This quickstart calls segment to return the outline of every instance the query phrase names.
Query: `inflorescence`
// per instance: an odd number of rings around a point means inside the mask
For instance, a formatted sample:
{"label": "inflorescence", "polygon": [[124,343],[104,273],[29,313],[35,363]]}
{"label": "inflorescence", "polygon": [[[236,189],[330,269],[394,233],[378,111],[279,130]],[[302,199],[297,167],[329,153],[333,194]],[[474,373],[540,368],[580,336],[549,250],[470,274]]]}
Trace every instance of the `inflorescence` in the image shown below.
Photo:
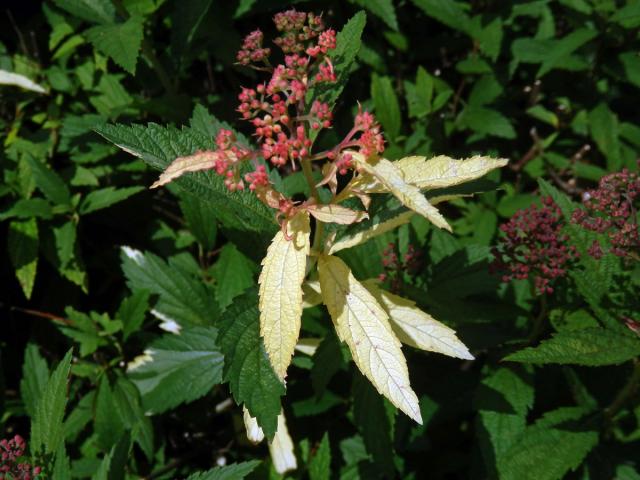
{"label": "inflorescence", "polygon": [[568,265],[578,256],[575,247],[567,244],[568,236],[562,233],[563,224],[561,211],[553,201],[551,197],[544,197],[541,206],[534,205],[516,212],[508,222],[500,226],[500,230],[505,234],[494,251],[495,260],[492,264],[492,271],[502,272],[502,281],[507,282],[517,279],[524,279],[533,278],[537,294],[552,293],[554,280],[566,275]]}
{"label": "inflorescence", "polygon": [[25,454],[26,448],[26,443],[20,435],[17,435],[10,440],[4,439],[0,441],[0,480],[31,480],[37,478],[40,474],[42,470],[40,466],[34,466],[28,463],[21,461]]}
{"label": "inflorescence", "polygon": [[[225,185],[230,191],[248,189],[256,193],[259,199],[286,217],[295,211],[294,203],[272,188],[266,166],[259,161],[263,158],[275,168],[296,170],[305,162],[325,160],[329,163],[322,170],[325,176],[321,184],[336,185],[336,175],[347,175],[355,166],[345,149],[357,149],[367,158],[384,152],[384,140],[378,124],[372,114],[360,110],[355,119],[354,125],[341,142],[332,149],[312,155],[313,141],[320,130],[331,128],[333,120],[332,106],[319,100],[311,101],[307,95],[312,87],[325,83],[335,83],[337,79],[329,53],[336,48],[336,31],[325,28],[322,16],[291,10],[274,15],[274,22],[279,34],[273,42],[284,54],[284,63],[273,66],[270,62],[271,48],[264,48],[264,33],[257,29],[246,37],[236,58],[239,64],[271,74],[269,80],[251,88],[243,88],[238,97],[240,103],[237,110],[244,120],[251,123],[258,148],[254,150],[238,141],[230,130],[223,129],[217,134],[214,170],[225,179]],[[242,174],[242,163],[248,161],[254,166],[251,172]]]}
{"label": "inflorescence", "polygon": [[608,237],[609,246],[603,247],[599,241],[594,241],[590,248],[589,253],[596,258],[602,257],[606,250],[615,255],[626,258],[637,257],[640,252],[640,235],[636,209],[640,199],[640,176],[636,173],[625,170],[604,176],[599,182],[598,188],[585,193],[583,197],[583,204],[586,209],[576,209],[571,220],[587,230],[604,234]]}

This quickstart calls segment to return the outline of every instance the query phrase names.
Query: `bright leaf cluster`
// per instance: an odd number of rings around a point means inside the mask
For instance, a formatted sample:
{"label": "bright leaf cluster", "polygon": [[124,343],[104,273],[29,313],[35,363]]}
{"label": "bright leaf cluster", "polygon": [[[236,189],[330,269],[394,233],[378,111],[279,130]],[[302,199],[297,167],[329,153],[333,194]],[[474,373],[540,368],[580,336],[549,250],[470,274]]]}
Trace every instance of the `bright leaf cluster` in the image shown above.
{"label": "bright leaf cluster", "polygon": [[[178,158],[171,163],[153,186],[160,186],[189,172],[211,170],[224,177],[224,184],[230,192],[250,189],[259,200],[272,209],[281,228],[274,237],[263,260],[259,281],[260,332],[273,369],[283,383],[299,338],[303,306],[314,304],[307,297],[303,304],[303,291],[315,291],[328,310],[340,340],[348,345],[355,363],[380,393],[418,423],[422,421],[417,397],[410,385],[407,364],[401,349],[401,343],[463,359],[474,358],[451,329],[417,308],[415,303],[380,289],[376,280],[358,281],[345,262],[333,254],[340,250],[355,246],[408,222],[413,214],[421,215],[440,228],[451,230],[445,218],[424,195],[425,190],[446,188],[478,178],[506,164],[506,160],[477,156],[464,160],[440,156],[428,160],[424,157],[412,156],[396,161],[383,158],[384,140],[380,127],[372,114],[359,108],[352,128],[334,148],[315,152],[314,143],[320,131],[332,127],[332,104],[314,98],[315,86],[337,82],[330,52],[339,47],[335,32],[325,28],[321,17],[290,10],[275,16],[274,22],[280,34],[274,42],[284,52],[284,63],[274,66],[269,62],[270,48],[264,46],[264,35],[258,29],[247,36],[237,57],[239,63],[269,74],[269,79],[253,88],[242,88],[238,110],[243,119],[251,123],[257,148],[241,142],[231,130],[221,128],[216,139],[216,149]],[[295,201],[281,193],[271,180],[271,167],[285,176],[302,168],[312,196],[305,200]],[[405,209],[383,221],[369,220],[368,211],[373,195],[392,194]],[[369,221],[358,233],[344,235],[335,241],[335,228],[325,228],[325,224],[349,225]]]}

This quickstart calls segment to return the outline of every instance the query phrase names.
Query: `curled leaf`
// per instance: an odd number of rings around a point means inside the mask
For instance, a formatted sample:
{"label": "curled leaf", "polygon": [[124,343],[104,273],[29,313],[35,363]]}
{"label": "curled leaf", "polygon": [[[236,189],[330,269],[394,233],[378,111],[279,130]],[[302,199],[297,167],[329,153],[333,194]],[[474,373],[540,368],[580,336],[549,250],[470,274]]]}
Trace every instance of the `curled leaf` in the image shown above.
{"label": "curled leaf", "polygon": [[256,418],[252,417],[247,408],[243,405],[243,419],[245,426],[247,437],[249,441],[255,444],[260,443],[264,438],[264,433],[262,429],[259,425]]}
{"label": "curled leaf", "polygon": [[299,212],[287,224],[287,235],[281,230],[275,236],[262,263],[262,269],[259,279],[260,332],[264,340],[266,350],[274,370],[280,379],[284,378],[298,339],[301,323],[303,291],[302,286],[306,271],[306,263],[310,247],[309,242],[310,230],[309,215],[305,212]]}
{"label": "curled leaf", "polygon": [[398,296],[379,288],[374,281],[369,280],[363,283],[364,285],[379,302],[389,315],[391,326],[401,342],[418,349],[436,352],[462,359],[470,360],[474,359],[466,346],[458,339],[454,330],[438,321],[418,308],[413,301]]}
{"label": "curled leaf", "polygon": [[476,156],[460,160],[441,155],[427,160],[424,156],[413,156],[402,158],[394,163],[402,173],[405,181],[422,189],[432,189],[449,187],[480,178],[492,170],[504,166],[508,163],[507,159]]}
{"label": "curled leaf", "polygon": [[278,424],[276,433],[272,442],[269,443],[269,449],[274,467],[277,473],[282,474],[286,472],[297,468],[297,462],[294,451],[294,445],[288,431],[284,414],[281,412],[278,417]]}
{"label": "curled leaf", "polygon": [[400,342],[394,334],[388,320],[388,315],[372,295],[361,283],[357,281],[346,264],[338,257],[323,255],[318,258],[318,268],[323,300],[328,309],[334,323],[339,338],[348,345],[355,363],[363,374],[370,380],[376,389],[402,411],[417,422],[422,423],[418,400],[410,385],[407,364],[402,352]]}
{"label": "curled leaf", "polygon": [[366,212],[353,210],[348,208],[337,205],[309,205],[306,209],[312,216],[324,223],[334,223],[346,225],[356,223],[369,218],[368,214]]}
{"label": "curled leaf", "polygon": [[418,187],[408,183],[404,180],[402,172],[390,161],[386,159],[380,159],[374,164],[369,164],[359,153],[357,159],[360,168],[374,177],[391,193],[398,198],[403,205],[426,218],[438,227],[451,231],[451,228],[437,209],[432,205],[428,201],[420,191]]}
{"label": "curled leaf", "polygon": [[213,169],[218,155],[215,151],[199,151],[192,155],[176,158],[172,163],[168,165],[164,172],[160,176],[157,181],[152,184],[150,188],[155,188],[164,185],[186,173],[199,171]]}

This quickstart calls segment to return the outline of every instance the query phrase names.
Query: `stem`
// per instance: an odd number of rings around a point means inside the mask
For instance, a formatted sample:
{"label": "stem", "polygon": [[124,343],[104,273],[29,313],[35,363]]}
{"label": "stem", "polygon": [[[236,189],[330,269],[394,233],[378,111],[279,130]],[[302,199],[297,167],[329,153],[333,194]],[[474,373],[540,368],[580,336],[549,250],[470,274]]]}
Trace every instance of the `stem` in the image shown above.
{"label": "stem", "polygon": [[[320,197],[312,174],[311,161],[309,157],[301,159],[302,169],[311,192],[312,196],[316,201],[316,203],[320,203]],[[312,247],[315,251],[319,249],[322,239],[324,227],[323,223],[316,219],[316,225]]]}
{"label": "stem", "polygon": [[640,383],[640,359],[636,358],[634,361],[634,367],[631,376],[628,378],[627,382],[618,393],[610,405],[604,410],[605,418],[610,422],[616,414],[635,393]]}

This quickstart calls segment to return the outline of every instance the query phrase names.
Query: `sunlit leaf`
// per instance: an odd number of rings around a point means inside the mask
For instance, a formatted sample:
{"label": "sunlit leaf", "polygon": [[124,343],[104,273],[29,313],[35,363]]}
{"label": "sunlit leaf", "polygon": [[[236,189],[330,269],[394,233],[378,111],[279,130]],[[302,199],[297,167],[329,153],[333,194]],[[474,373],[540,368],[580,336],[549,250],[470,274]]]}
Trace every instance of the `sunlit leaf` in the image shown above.
{"label": "sunlit leaf", "polygon": [[397,407],[418,423],[422,423],[418,400],[410,385],[407,364],[401,349],[400,341],[395,336],[389,323],[388,316],[372,295],[361,283],[357,281],[345,263],[337,257],[323,255],[317,260],[323,299],[333,320],[339,338],[349,346],[355,363],[363,374],[369,379],[379,392],[385,396]]}
{"label": "sunlit leaf", "polygon": [[260,333],[264,339],[265,347],[275,372],[280,378],[284,379],[293,354],[300,330],[302,310],[302,284],[306,271],[306,262],[309,251],[310,224],[308,213],[300,212],[287,223],[287,236],[281,229],[275,236],[262,263],[262,269],[259,280]]}

